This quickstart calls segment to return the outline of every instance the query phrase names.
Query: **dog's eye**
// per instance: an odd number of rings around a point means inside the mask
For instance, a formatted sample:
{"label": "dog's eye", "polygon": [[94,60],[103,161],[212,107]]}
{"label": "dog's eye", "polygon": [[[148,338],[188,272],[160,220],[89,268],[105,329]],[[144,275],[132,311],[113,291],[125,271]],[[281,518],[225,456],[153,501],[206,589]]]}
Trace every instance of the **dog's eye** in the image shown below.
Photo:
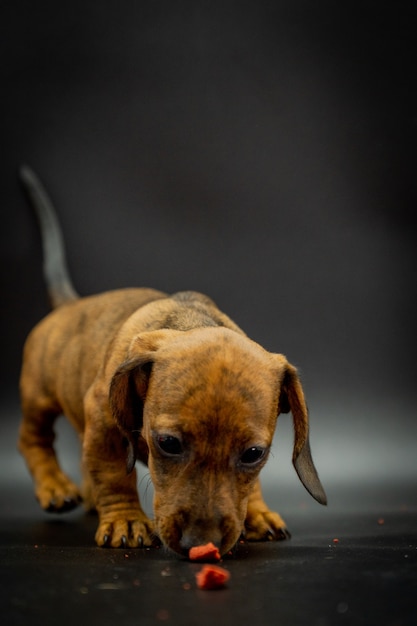
{"label": "dog's eye", "polygon": [[157,445],[164,454],[171,456],[176,456],[181,454],[183,450],[182,445],[179,439],[173,436],[169,435],[158,435],[156,438]]}
{"label": "dog's eye", "polygon": [[266,452],[265,448],[257,446],[254,446],[247,449],[242,455],[240,459],[240,463],[247,466],[254,465],[260,462],[265,456]]}

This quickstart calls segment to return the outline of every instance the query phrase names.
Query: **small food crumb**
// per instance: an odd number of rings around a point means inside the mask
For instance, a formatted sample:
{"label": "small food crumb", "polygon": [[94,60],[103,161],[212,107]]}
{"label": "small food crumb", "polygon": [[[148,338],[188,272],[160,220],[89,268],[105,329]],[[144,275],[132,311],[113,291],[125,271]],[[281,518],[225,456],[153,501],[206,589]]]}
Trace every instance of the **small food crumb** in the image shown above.
{"label": "small food crumb", "polygon": [[338,542],[339,544],[339,539],[338,538],[334,538],[333,541],[333,543],[337,544]]}
{"label": "small food crumb", "polygon": [[189,551],[189,559],[193,561],[219,561],[221,558],[218,548],[211,542],[202,546],[198,546],[192,547]]}
{"label": "small food crumb", "polygon": [[380,525],[384,525],[385,521],[384,518],[379,518],[377,522],[379,526]]}
{"label": "small food crumb", "polygon": [[169,577],[173,575],[172,574],[168,565],[167,567],[162,570],[161,572],[161,576],[165,577]]}
{"label": "small food crumb", "polygon": [[211,590],[223,588],[226,584],[230,577],[230,573],[226,570],[218,566],[212,565],[205,565],[200,571],[196,573],[196,577],[197,587],[204,590]]}
{"label": "small food crumb", "polygon": [[191,588],[191,584],[189,583],[184,583],[183,585],[183,589],[186,590],[190,590]]}

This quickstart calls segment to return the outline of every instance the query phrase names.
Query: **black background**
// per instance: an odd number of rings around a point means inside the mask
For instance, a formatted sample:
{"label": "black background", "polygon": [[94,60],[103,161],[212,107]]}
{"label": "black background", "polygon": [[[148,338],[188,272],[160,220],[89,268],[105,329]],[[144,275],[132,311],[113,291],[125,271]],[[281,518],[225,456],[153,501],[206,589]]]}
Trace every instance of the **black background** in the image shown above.
{"label": "black background", "polygon": [[[310,409],[313,456],[330,499],[329,512],[310,501],[291,470],[291,422],[280,417],[273,455],[264,471],[267,492],[292,494],[280,512],[292,511],[297,538],[269,560],[265,545],[253,553],[259,572],[271,567],[297,572],[309,601],[300,604],[299,586],[284,574],[292,604],[275,604],[275,589],[270,591],[267,613],[299,611],[299,624],[364,623],[404,624],[413,623],[410,586],[414,570],[404,568],[414,539],[405,511],[416,506],[416,260],[415,249],[417,97],[414,3],[275,1],[116,2],[109,0],[65,3],[18,0],[0,3],[1,124],[1,360],[0,482],[2,519],[37,519],[28,475],[15,449],[19,416],[17,387],[22,347],[27,333],[48,311],[38,230],[16,180],[18,167],[25,162],[39,173],[55,202],[63,227],[73,280],[81,295],[127,286],[149,286],[169,292],[188,288],[206,292],[254,339],[271,351],[283,352],[300,370]],[[63,535],[41,522],[31,531],[24,522],[3,533],[14,623],[28,623],[31,608],[13,595],[25,571],[38,577],[38,552],[28,552],[27,542],[66,543],[48,556],[57,567],[48,570],[48,584],[25,588],[38,604],[38,623],[56,619],[47,607],[54,580],[70,584],[59,569],[67,558],[75,572],[79,572],[79,536],[65,525]],[[322,543],[341,530],[352,538],[338,566],[317,578],[315,568],[323,568]],[[74,436],[61,425],[60,445],[66,466],[77,472]],[[336,590],[329,612],[336,620],[310,617],[325,586]],[[397,513],[398,526],[378,528],[375,519],[384,506]],[[234,564],[243,577],[236,596],[241,616],[250,565]],[[201,619],[211,620],[231,608],[221,601],[205,605]],[[114,564],[114,558],[92,549],[91,557],[98,579],[102,576],[101,559]],[[337,511],[345,511],[339,530],[328,530]],[[114,624],[114,610],[100,617]],[[58,603],[68,603],[63,586]],[[403,607],[403,619],[395,618],[397,607]],[[361,526],[359,515],[373,512]]]}
{"label": "black background", "polygon": [[167,291],[195,289],[208,293],[249,335],[271,351],[283,352],[300,369],[311,412],[313,445],[320,468],[331,477],[351,472],[359,477],[416,472],[415,359],[416,279],[415,238],[417,121],[415,71],[416,46],[410,2],[396,6],[364,1],[359,7],[330,2],[110,2],[34,3],[18,1],[2,3],[1,36],[2,93],[1,242],[1,393],[16,404],[21,350],[26,333],[49,310],[41,274],[41,251],[36,225],[17,184],[17,167],[23,162],[30,164],[43,179],[59,211],[67,243],[69,262],[77,289],[82,295],[125,286],[151,286]]}

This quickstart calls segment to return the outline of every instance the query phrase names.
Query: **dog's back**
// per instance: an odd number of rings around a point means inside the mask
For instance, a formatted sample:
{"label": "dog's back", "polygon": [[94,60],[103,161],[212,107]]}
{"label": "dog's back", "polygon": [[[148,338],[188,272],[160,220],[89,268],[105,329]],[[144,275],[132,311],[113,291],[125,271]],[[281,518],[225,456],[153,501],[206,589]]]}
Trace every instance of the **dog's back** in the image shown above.
{"label": "dog's back", "polygon": [[126,288],[81,298],[71,299],[57,307],[34,327],[25,343],[20,385],[23,407],[26,411],[29,404],[41,402],[50,406],[52,411],[65,414],[80,433],[84,430],[83,403],[86,393],[103,367],[110,362],[109,368],[111,374],[111,361],[120,362],[127,358],[131,337],[141,332],[168,328],[185,331],[195,328],[223,326],[242,333],[235,323],[218,309],[212,300],[204,295],[193,291],[179,292],[171,296],[157,290],[146,288]]}
{"label": "dog's back", "polygon": [[[23,411],[27,411],[31,404],[49,406],[51,411],[57,414],[65,414],[80,433],[83,429],[83,399],[87,390],[93,382],[100,368],[105,361],[105,355],[110,349],[117,335],[117,331],[135,311],[147,304],[166,297],[162,292],[150,289],[121,289],[83,298],[69,300],[55,309],[35,326],[25,342],[20,384]],[[83,376],[73,375],[81,371]]]}

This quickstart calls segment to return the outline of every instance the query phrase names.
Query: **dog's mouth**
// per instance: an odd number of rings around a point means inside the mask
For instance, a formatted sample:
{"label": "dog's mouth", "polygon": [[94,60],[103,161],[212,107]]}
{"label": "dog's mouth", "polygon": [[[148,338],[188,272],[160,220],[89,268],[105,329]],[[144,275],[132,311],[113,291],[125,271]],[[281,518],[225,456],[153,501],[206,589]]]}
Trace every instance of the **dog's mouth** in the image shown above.
{"label": "dog's mouth", "polygon": [[168,521],[166,520],[157,520],[156,526],[158,535],[161,541],[168,549],[187,559],[191,548],[208,544],[213,544],[218,550],[221,556],[236,549],[238,542],[242,535],[242,530],[235,527],[233,529],[229,527],[225,533],[220,527],[204,522],[196,523],[192,525],[184,526],[172,520]]}
{"label": "dog's mouth", "polygon": [[166,546],[170,551],[175,553],[185,559],[190,559],[190,553],[193,548],[209,545],[215,546],[219,553],[221,558],[226,554],[234,555],[238,547],[238,540],[234,544],[225,546],[224,548],[220,545],[215,544],[211,541],[207,541],[205,538],[201,540],[196,540],[192,546],[188,547],[183,547],[180,545],[176,545]]}

